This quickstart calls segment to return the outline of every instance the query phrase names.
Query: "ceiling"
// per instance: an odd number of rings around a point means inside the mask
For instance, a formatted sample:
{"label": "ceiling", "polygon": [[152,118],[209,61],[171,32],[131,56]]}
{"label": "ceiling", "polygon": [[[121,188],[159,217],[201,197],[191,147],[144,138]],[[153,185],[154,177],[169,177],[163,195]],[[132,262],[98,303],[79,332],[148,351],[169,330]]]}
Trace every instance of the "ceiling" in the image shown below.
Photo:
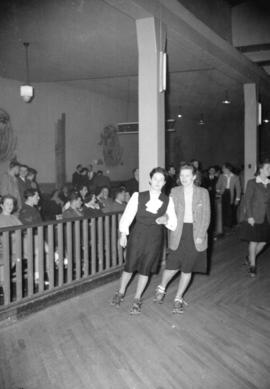
{"label": "ceiling", "polygon": [[[131,101],[137,101],[137,85],[138,61],[135,19],[119,7],[114,7],[115,0],[1,0],[0,27],[0,76],[4,78],[25,81],[25,55],[23,42],[30,42],[29,50],[30,76],[31,82],[35,84],[42,82],[57,82],[77,88],[84,88],[101,93],[108,93],[115,97]],[[205,49],[199,47],[199,43],[190,44],[178,30],[177,20],[174,25],[167,24],[167,47],[169,66],[167,101],[168,115],[175,116],[180,104],[184,113],[192,120],[198,119],[201,112],[217,121],[228,113],[228,107],[221,103],[227,89],[231,101],[229,114],[243,114],[243,94],[242,79],[230,72],[229,63],[224,67],[220,60],[216,60],[214,54],[207,54]],[[149,15],[149,7],[155,4],[152,0],[143,2],[134,0],[134,5],[145,3],[148,7],[145,11]],[[171,0],[167,3],[171,5],[170,13],[177,4]],[[263,54],[259,57],[248,59],[264,61]],[[241,2],[230,1],[231,5]],[[132,3],[133,0],[126,0],[126,3]],[[167,6],[166,2],[160,0]]]}

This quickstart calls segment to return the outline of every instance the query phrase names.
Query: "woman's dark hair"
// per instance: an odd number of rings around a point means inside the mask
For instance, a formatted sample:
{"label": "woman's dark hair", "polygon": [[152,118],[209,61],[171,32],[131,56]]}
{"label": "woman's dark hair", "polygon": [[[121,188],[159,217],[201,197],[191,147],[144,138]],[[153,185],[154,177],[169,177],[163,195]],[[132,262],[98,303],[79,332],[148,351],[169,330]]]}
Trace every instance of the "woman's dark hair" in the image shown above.
{"label": "woman's dark hair", "polygon": [[121,193],[126,193],[126,191],[124,187],[120,187],[116,189],[113,197],[114,197],[115,200],[117,196],[117,195]]}
{"label": "woman's dark hair", "polygon": [[80,198],[81,198],[81,196],[79,192],[75,191],[71,192],[71,193],[69,197],[69,201],[71,202],[76,200]]}
{"label": "woman's dark hair", "polygon": [[10,161],[9,165],[9,169],[12,169],[17,166],[19,167],[20,165],[20,163],[16,161],[12,160],[13,161]]}
{"label": "woman's dark hair", "polygon": [[153,174],[159,173],[163,175],[166,182],[168,175],[168,174],[165,169],[160,167],[155,167],[157,168],[153,168],[149,175],[150,175],[150,179],[151,178],[155,175]]}
{"label": "woman's dark hair", "polygon": [[29,188],[25,190],[24,193],[24,197],[26,200],[30,197],[33,197],[38,191],[38,190],[33,188]]}
{"label": "woman's dark hair", "polygon": [[109,197],[110,195],[110,188],[107,186],[105,185],[101,187],[97,187],[95,193],[97,196],[101,194],[99,193],[101,193],[103,189],[107,189],[109,193]]}
{"label": "woman's dark hair", "polygon": [[227,169],[231,172],[232,172],[233,168],[232,164],[228,162],[225,162],[222,166]]}
{"label": "woman's dark hair", "polygon": [[193,176],[197,175],[196,174],[197,169],[195,167],[192,163],[184,163],[180,165],[179,171],[179,175],[180,175],[181,171],[185,169],[187,170],[191,170]]}
{"label": "woman's dark hair", "polygon": [[88,189],[87,185],[82,183],[77,186],[77,190],[80,191],[85,187]]}
{"label": "woman's dark hair", "polygon": [[262,162],[258,163],[256,171],[254,175],[257,176],[260,174],[260,170],[265,166],[263,165],[270,164],[270,159],[266,159]]}
{"label": "woman's dark hair", "polygon": [[36,175],[37,174],[37,170],[33,169],[35,168],[28,167],[28,175]]}
{"label": "woman's dark hair", "polygon": [[15,197],[9,194],[2,196],[1,199],[0,204],[3,205],[6,199],[10,199],[13,200],[14,208],[16,205],[17,201]]}
{"label": "woman's dark hair", "polygon": [[91,200],[92,202],[92,200],[95,195],[93,192],[89,192],[91,193],[87,193],[84,199],[84,203],[86,203],[86,204],[90,202]]}

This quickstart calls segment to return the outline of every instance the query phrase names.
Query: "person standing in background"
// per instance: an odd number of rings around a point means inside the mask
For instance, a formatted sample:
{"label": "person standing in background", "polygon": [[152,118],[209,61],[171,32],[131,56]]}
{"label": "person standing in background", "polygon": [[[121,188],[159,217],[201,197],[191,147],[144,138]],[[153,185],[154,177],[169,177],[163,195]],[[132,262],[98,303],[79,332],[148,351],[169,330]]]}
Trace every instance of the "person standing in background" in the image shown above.
{"label": "person standing in background", "polygon": [[232,165],[229,163],[224,163],[222,167],[222,173],[219,177],[216,185],[216,189],[217,195],[221,195],[222,207],[222,216],[223,224],[224,228],[228,230],[232,228],[236,223],[236,209],[240,201],[241,195],[241,189],[240,184],[239,177],[232,172]]}
{"label": "person standing in background", "polygon": [[131,197],[134,192],[138,192],[139,190],[139,170],[140,169],[136,168],[132,170],[133,177],[126,182],[126,186],[128,193],[129,191],[129,193]]}
{"label": "person standing in background", "polygon": [[19,174],[17,178],[18,184],[18,186],[20,194],[21,199],[24,199],[24,193],[27,188],[28,190],[28,180],[27,182],[28,167],[25,165],[20,164],[19,169]]}
{"label": "person standing in background", "polygon": [[258,165],[258,168],[255,174],[255,178],[248,181],[244,198],[244,211],[246,220],[242,223],[240,231],[240,237],[241,239],[249,242],[248,250],[248,254],[246,261],[249,267],[249,272],[251,277],[255,277],[257,272],[256,260],[258,255],[262,251],[266,244],[270,242],[270,178],[269,180],[270,172],[270,161],[266,160]]}
{"label": "person standing in background", "polygon": [[9,163],[9,167],[8,172],[4,173],[1,183],[1,194],[2,196],[6,195],[10,195],[16,200],[17,204],[14,204],[14,209],[20,210],[22,206],[24,199],[22,198],[21,197],[18,184],[17,175],[19,174],[19,170],[20,164],[16,161],[12,161]]}

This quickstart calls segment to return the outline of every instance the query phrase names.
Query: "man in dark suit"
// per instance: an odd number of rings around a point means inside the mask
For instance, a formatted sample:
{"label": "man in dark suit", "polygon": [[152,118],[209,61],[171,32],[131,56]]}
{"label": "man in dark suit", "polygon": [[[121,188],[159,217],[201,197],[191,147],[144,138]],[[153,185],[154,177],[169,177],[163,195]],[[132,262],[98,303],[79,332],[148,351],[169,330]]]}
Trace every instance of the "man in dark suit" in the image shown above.
{"label": "man in dark suit", "polygon": [[17,176],[17,180],[20,196],[22,200],[23,203],[24,199],[24,193],[26,189],[28,189],[29,186],[27,178],[26,179],[28,172],[28,167],[25,165],[21,164],[19,167],[19,175]]}

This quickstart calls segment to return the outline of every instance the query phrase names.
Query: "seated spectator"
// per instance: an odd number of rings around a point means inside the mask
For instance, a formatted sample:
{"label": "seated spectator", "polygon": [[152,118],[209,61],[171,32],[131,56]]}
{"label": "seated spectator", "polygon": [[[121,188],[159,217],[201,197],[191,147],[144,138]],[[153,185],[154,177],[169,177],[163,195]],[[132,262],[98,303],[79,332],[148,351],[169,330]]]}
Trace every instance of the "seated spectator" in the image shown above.
{"label": "seated spectator", "polygon": [[101,188],[106,187],[111,188],[111,182],[109,177],[105,176],[101,170],[99,170],[93,178],[91,183],[92,191],[93,189],[95,193],[99,193],[101,189]]}
{"label": "seated spectator", "polygon": [[132,172],[133,176],[132,178],[128,180],[126,184],[127,190],[129,193],[131,197],[134,192],[138,192],[139,190],[139,170],[138,168],[134,168]]}
{"label": "seated spectator", "polygon": [[62,201],[63,205],[68,201],[69,201],[69,189],[68,185],[63,185],[59,192],[58,193],[58,198]]}
{"label": "seated spectator", "polygon": [[126,206],[125,197],[126,199],[126,192],[124,188],[119,188],[115,193],[115,198],[113,201],[107,202],[105,206],[102,208],[102,212],[104,213],[117,212],[123,212]]}
{"label": "seated spectator", "polygon": [[83,215],[84,217],[89,218],[103,216],[103,212],[102,212],[98,203],[96,197],[94,193],[87,193],[85,197],[83,209],[82,208]]}
{"label": "seated spectator", "polygon": [[[82,217],[83,215],[81,208],[82,206],[82,200],[80,194],[77,192],[72,192],[70,196],[69,204],[68,208],[64,210],[63,215],[63,219],[68,219],[78,217]],[[66,205],[68,204],[67,202]]]}
{"label": "seated spectator", "polygon": [[109,189],[107,186],[103,186],[97,194],[97,199],[101,209],[102,209],[106,207],[110,207],[111,203],[112,205],[113,200],[110,196],[109,198]]}
{"label": "seated spectator", "polygon": [[2,196],[7,195],[9,195],[16,199],[16,204],[13,204],[19,209],[22,207],[23,199],[20,194],[18,183],[17,175],[19,174],[19,163],[16,161],[11,161],[9,165],[8,171],[5,173],[3,175],[1,183],[1,194]]}
{"label": "seated spectator", "polygon": [[30,188],[30,189],[25,190],[24,194],[25,200],[25,202],[22,208],[19,213],[19,218],[22,223],[22,224],[26,225],[31,224],[37,224],[43,221],[40,213],[37,207],[40,199],[40,197],[37,189]]}
{"label": "seated spectator", "polygon": [[[12,214],[15,207],[16,200],[13,196],[9,195],[4,195],[1,200],[1,204],[0,204],[2,211],[0,215],[0,229],[6,227],[18,226],[22,224],[16,216]],[[12,262],[12,266],[16,265],[16,248],[15,235],[13,232],[11,235],[11,250],[12,254],[11,256]],[[3,284],[4,278],[3,266],[4,264],[3,260],[2,243],[2,238],[0,233],[0,284]]]}
{"label": "seated spectator", "polygon": [[77,164],[75,172],[72,175],[72,185],[75,189],[81,182],[81,174],[82,166],[81,164]]}
{"label": "seated spectator", "polygon": [[85,197],[88,192],[88,188],[87,185],[86,185],[82,183],[79,185],[78,185],[77,189],[78,191],[81,196],[83,203],[85,198]]}
{"label": "seated spectator", "polygon": [[2,212],[0,214],[0,228],[15,226],[22,225],[22,224],[18,218],[13,214],[12,214],[16,206],[16,200],[13,196],[9,195],[4,195],[1,199],[1,204],[0,202]]}
{"label": "seated spectator", "polygon": [[48,221],[51,220],[56,220],[56,218],[57,214],[62,216],[62,209],[64,205],[64,203],[60,197],[60,193],[58,190],[54,190],[52,194],[49,199],[45,200],[44,198],[43,200],[42,213],[44,220]]}
{"label": "seated spectator", "polygon": [[27,188],[31,188],[36,189],[40,193],[39,186],[36,180],[37,172],[35,169],[29,167],[26,179],[27,177]]}

